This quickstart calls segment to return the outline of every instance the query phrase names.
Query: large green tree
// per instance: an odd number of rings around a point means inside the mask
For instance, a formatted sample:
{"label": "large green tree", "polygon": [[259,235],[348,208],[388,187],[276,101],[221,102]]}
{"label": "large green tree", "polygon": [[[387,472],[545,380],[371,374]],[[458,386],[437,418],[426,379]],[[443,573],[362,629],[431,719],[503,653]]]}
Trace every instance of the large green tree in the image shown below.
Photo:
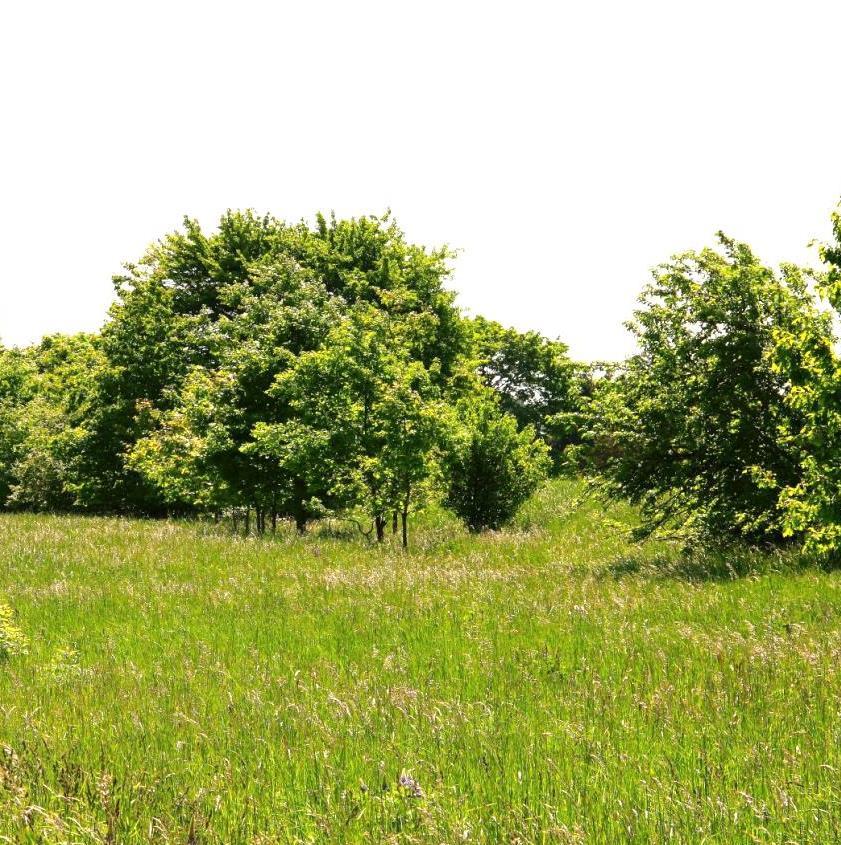
{"label": "large green tree", "polygon": [[777,543],[783,538],[784,522],[779,500],[781,491],[798,484],[802,473],[796,437],[802,414],[787,401],[791,383],[775,364],[777,333],[796,329],[804,320],[822,330],[803,275],[796,267],[784,266],[778,274],[762,264],[746,245],[719,235],[719,248],[686,253],[655,269],[630,326],[640,349],[595,398],[591,437],[611,444],[602,468],[608,490],[641,505],[644,533],[662,529],[712,541],[740,538],[753,543]]}
{"label": "large green tree", "polygon": [[[465,344],[461,318],[444,283],[448,274],[450,253],[445,249],[430,251],[407,242],[402,232],[388,216],[340,220],[318,217],[314,228],[302,223],[292,225],[250,212],[227,212],[214,232],[205,233],[195,220],[185,219],[183,230],[168,235],[150,247],[144,258],[116,279],[117,300],[103,332],[102,345],[107,364],[97,377],[97,398],[79,455],[86,461],[86,484],[77,492],[80,503],[92,508],[119,508],[150,512],[161,508],[158,489],[128,457],[137,442],[150,434],[159,417],[145,411],[151,406],[157,413],[174,409],[188,374],[195,368],[218,369],[239,338],[234,334],[242,316],[255,309],[260,298],[269,299],[276,294],[259,269],[289,260],[321,283],[328,297],[345,306],[364,302],[400,320],[404,327],[403,341],[412,359],[419,361],[443,383],[456,365]],[[270,367],[260,378],[274,376]]]}

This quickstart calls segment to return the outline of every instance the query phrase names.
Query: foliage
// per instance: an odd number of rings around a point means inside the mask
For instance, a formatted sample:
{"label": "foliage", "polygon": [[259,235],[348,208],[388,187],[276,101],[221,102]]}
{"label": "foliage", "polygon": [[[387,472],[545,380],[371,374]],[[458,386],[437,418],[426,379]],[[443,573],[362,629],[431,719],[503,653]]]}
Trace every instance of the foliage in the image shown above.
{"label": "foliage", "polygon": [[236,503],[220,455],[228,457],[235,448],[229,433],[230,420],[237,413],[224,402],[231,394],[231,384],[224,374],[196,367],[187,377],[182,387],[179,404],[167,412],[156,411],[149,403],[147,409],[150,433],[135,444],[128,457],[127,466],[138,470],[153,486],[167,504],[215,510]]}
{"label": "foliage", "polygon": [[444,457],[447,485],[445,501],[473,532],[487,528],[498,529],[512,519],[520,505],[532,494],[546,477],[550,464],[548,447],[537,437],[531,425],[519,430],[514,417],[501,411],[493,397],[481,391],[460,401],[458,408],[460,425],[452,436]]}
{"label": "foliage", "polygon": [[179,390],[167,396],[165,411],[147,403],[150,415],[149,434],[139,440],[129,454],[129,464],[157,488],[168,502],[218,510],[227,506],[245,505],[283,515],[298,515],[305,499],[293,478],[270,466],[255,447],[254,428],[287,418],[289,408],[267,395],[275,377],[293,364],[297,355],[318,346],[341,312],[338,301],[328,295],[323,284],[289,258],[281,257],[252,266],[247,280],[226,287],[221,303],[229,315],[219,317],[214,331],[219,339],[216,365],[212,367],[196,365],[188,372]]}
{"label": "foliage", "polygon": [[9,507],[43,510],[77,509],[150,515],[208,512],[245,516],[246,531],[253,511],[259,533],[279,517],[292,517],[302,533],[313,518],[329,514],[371,525],[382,542],[388,518],[402,523],[403,544],[407,546],[409,516],[459,486],[457,447],[477,417],[455,411],[462,398],[478,396],[477,376],[488,384],[525,433],[517,438],[509,420],[490,425],[516,452],[508,463],[484,445],[489,472],[502,471],[500,491],[487,490],[488,515],[470,517],[496,525],[508,519],[542,473],[542,451],[527,445],[537,430],[560,466],[563,449],[577,438],[580,380],[563,344],[482,320],[465,320],[445,287],[452,253],[447,247],[431,250],[409,243],[390,215],[343,220],[318,215],[314,226],[229,210],[209,234],[193,219],[150,246],[142,258],[114,279],[116,298],[100,336],[48,339],[41,348],[5,354],[0,362],[0,385],[28,373],[30,387],[0,395],[0,492]]}
{"label": "foliage", "polygon": [[15,350],[6,350],[0,346],[0,505],[5,504],[16,478],[14,468],[21,442],[26,438],[23,423],[23,409],[35,394],[35,366],[31,355]]}
{"label": "foliage", "polygon": [[[129,513],[156,516],[178,513],[244,516],[248,532],[252,513],[259,533],[286,516],[303,532],[317,516],[341,517],[384,540],[387,521],[401,518],[406,545],[410,514],[443,499],[474,529],[503,525],[544,477],[548,450],[554,472],[584,470],[599,477],[602,490],[642,507],[641,535],[657,531],[706,542],[740,540],[759,545],[804,538],[810,550],[827,556],[841,550],[841,508],[836,501],[841,443],[841,374],[829,317],[819,311],[804,271],[785,264],[777,274],[761,264],[746,245],[719,236],[719,248],[686,253],[657,268],[630,326],[640,350],[621,365],[575,364],[562,342],[462,314],[447,287],[452,252],[410,244],[390,215],[342,220],[332,216],[293,224],[249,211],[228,211],[210,233],[191,219],[155,243],[115,281],[116,300],[99,335],[53,336],[26,350],[0,350],[0,506],[16,509]],[[841,303],[841,224],[835,216],[836,242],[822,248],[829,272],[817,278],[818,288],[837,309]]]}
{"label": "foliage", "polygon": [[435,468],[435,455],[446,416],[436,386],[438,366],[427,369],[421,360],[412,359],[402,336],[407,326],[368,304],[357,304],[329,333],[322,348],[301,354],[292,368],[278,376],[270,394],[289,407],[293,415],[286,422],[258,425],[254,432],[262,453],[274,459],[279,468],[300,478],[310,490],[318,478],[325,481],[333,501],[346,507],[360,507],[375,525],[378,540],[383,540],[386,515],[393,511],[403,515],[405,545],[406,521],[411,508],[422,506]]}
{"label": "foliage", "polygon": [[91,407],[91,377],[101,362],[98,339],[88,333],[70,336],[56,335],[45,337],[38,346],[12,356],[20,363],[25,362],[27,375],[25,384],[17,383],[12,399],[5,404],[0,398],[0,418],[4,417],[14,435],[13,439],[3,438],[8,445],[5,462],[6,502],[9,507],[42,510],[67,510],[75,504],[75,488],[79,478],[74,460],[79,440],[84,436],[84,424]]}
{"label": "foliage", "polygon": [[[791,386],[787,396],[788,405],[803,421],[795,437],[799,449],[800,475],[782,491],[781,502],[785,516],[784,531],[789,536],[804,536],[807,551],[822,557],[837,557],[841,551],[841,504],[838,493],[841,482],[841,364],[828,312],[817,318],[808,314],[778,330],[776,354],[778,369]],[[822,245],[821,256],[828,270],[817,277],[818,289],[838,315],[841,310],[841,210],[833,215],[834,243]]]}
{"label": "foliage", "polygon": [[775,364],[776,336],[806,326],[828,338],[828,323],[815,312],[801,271],[784,265],[779,276],[761,264],[746,246],[719,235],[721,249],[682,254],[655,270],[630,327],[641,350],[627,362],[622,372],[596,399],[591,437],[613,441],[615,449],[603,467],[607,490],[641,505],[645,532],[666,529],[714,541],[738,538],[751,542],[779,542],[784,532],[783,515],[778,501],[782,491],[800,483],[801,472],[795,439],[802,422],[800,412],[786,400],[790,383]]}
{"label": "foliage", "polygon": [[565,448],[578,441],[583,387],[579,369],[568,355],[568,346],[557,340],[550,340],[533,331],[523,333],[477,316],[471,323],[474,350],[479,362],[478,372],[483,382],[499,394],[501,408],[515,417],[520,427],[531,425],[550,447],[554,467],[558,470],[562,466]]}
{"label": "foliage", "polygon": [[[150,513],[161,511],[160,475],[149,464],[151,444],[137,446],[148,437],[166,452],[158,426],[168,429],[167,413],[176,415],[175,428],[183,427],[191,415],[178,405],[188,398],[195,369],[205,371],[204,379],[219,382],[214,373],[223,372],[237,384],[226,396],[239,409],[222,424],[233,425],[226,448],[209,459],[225,479],[225,488],[245,506],[277,499],[277,488],[286,489],[281,478],[272,483],[259,467],[260,457],[250,435],[257,423],[271,424],[283,418],[283,409],[272,409],[266,392],[276,376],[298,353],[316,348],[325,324],[356,303],[369,305],[402,323],[401,340],[410,359],[420,361],[442,386],[466,347],[461,318],[445,285],[451,253],[445,248],[431,251],[409,243],[390,216],[340,220],[318,217],[316,226],[290,225],[269,216],[228,211],[213,234],[205,234],[195,220],[185,219],[183,231],[170,234],[152,246],[138,264],[127,265],[125,274],[115,279],[117,298],[101,340],[107,364],[97,372],[97,402],[86,423],[84,440],[80,445],[84,482],[77,491],[78,503],[94,511],[113,508]],[[162,498],[190,497],[190,489],[169,490]],[[200,447],[201,432],[194,432],[193,450]]]}

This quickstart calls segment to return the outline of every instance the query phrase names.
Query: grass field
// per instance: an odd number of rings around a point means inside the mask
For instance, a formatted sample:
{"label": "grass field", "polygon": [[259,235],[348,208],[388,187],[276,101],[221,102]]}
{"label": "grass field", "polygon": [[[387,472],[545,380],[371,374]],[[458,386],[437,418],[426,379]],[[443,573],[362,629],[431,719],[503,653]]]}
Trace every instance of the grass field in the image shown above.
{"label": "grass field", "polygon": [[277,538],[239,540],[208,526],[109,519],[14,515],[0,516],[0,588],[29,642],[28,653],[11,656],[0,668],[0,839],[12,843],[213,843],[362,842],[477,843],[828,843],[841,841],[841,585],[838,574],[799,564],[794,557],[743,555],[691,562],[664,548],[630,546],[617,525],[630,515],[580,501],[578,484],[558,481],[531,503],[515,530],[471,538],[440,513],[424,516],[409,553],[322,530],[300,541],[285,529]]}

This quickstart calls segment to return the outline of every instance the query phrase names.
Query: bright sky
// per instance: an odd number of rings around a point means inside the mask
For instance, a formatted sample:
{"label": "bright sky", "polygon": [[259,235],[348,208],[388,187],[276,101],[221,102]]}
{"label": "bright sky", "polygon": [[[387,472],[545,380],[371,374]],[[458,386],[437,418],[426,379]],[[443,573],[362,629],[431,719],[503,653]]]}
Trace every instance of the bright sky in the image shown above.
{"label": "bright sky", "polygon": [[841,112],[838,108],[840,6],[838,2],[719,0],[544,2],[243,2],[106,2],[25,0],[0,5],[0,339],[20,345],[52,332],[99,328],[112,294],[110,276],[188,214],[211,226],[225,208],[251,207],[293,220],[324,210],[350,216],[392,209],[411,240],[433,245],[445,242],[461,250],[452,281],[463,307],[510,324],[561,337],[581,359],[621,358],[632,346],[622,327],[651,266],[682,249],[704,246],[719,228],[750,243],[767,261],[810,259],[809,240],[827,235],[830,212],[841,194]]}

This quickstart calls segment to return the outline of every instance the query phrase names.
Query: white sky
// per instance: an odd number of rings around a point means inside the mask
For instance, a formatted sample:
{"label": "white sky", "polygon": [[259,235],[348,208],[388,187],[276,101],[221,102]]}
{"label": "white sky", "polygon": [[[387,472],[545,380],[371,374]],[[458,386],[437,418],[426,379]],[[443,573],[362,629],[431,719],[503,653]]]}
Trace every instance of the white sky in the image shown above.
{"label": "white sky", "polygon": [[766,261],[810,259],[809,240],[827,235],[829,214],[841,193],[841,114],[838,98],[841,3],[729,0],[602,2],[242,2],[111,2],[8,0],[0,5],[0,333],[5,343],[26,344],[48,332],[98,328],[111,298],[111,275],[189,213],[210,226],[226,208],[252,207],[290,220],[333,209],[342,216],[393,210],[411,239],[432,245],[445,242],[462,250],[452,283],[470,311],[564,339],[578,358],[617,358],[632,346],[622,327],[651,266],[677,251],[710,243],[718,227],[752,244]]}

